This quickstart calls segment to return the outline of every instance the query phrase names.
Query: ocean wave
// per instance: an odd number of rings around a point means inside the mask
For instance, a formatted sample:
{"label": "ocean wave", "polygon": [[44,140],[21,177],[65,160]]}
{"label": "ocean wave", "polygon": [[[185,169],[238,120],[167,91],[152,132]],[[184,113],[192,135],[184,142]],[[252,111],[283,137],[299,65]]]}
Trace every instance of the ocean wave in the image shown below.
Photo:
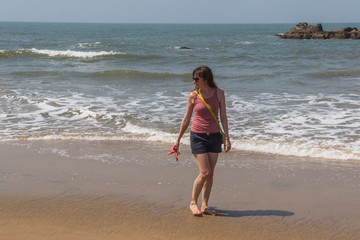
{"label": "ocean wave", "polygon": [[[0,110],[0,118],[4,126],[0,131],[0,141],[33,140],[129,140],[151,142],[160,142],[172,145],[177,139],[177,130],[183,115],[187,92],[176,95],[166,90],[159,90],[149,95],[126,95],[126,89],[115,91],[117,95],[97,96],[68,91],[67,93],[47,92],[44,96],[41,91],[33,90],[26,91],[20,90],[0,90],[0,98],[3,104]],[[302,95],[262,93],[249,99],[241,95],[227,95],[230,132],[234,150],[250,151],[282,155],[326,159],[351,160],[360,160],[359,143],[360,137],[359,126],[359,96],[355,94],[315,95]],[[125,71],[108,71],[107,74],[118,76],[122,74],[129,74]],[[189,145],[189,136],[187,131],[182,140],[183,144]],[[147,73],[129,71],[137,78]],[[165,73],[165,77],[183,77],[183,75]],[[150,77],[161,78],[162,76],[155,76],[150,73]]]}
{"label": "ocean wave", "polygon": [[126,54],[121,57],[125,57],[129,59],[130,60],[143,60],[160,59],[165,58],[164,56],[160,55],[149,54],[149,55],[132,54]]}
{"label": "ocean wave", "polygon": [[126,55],[126,53],[111,51],[86,51],[64,50],[59,50],[39,49],[34,48],[30,49],[8,50],[1,50],[0,53],[0,58],[4,58],[28,54],[45,55],[51,57],[58,57],[79,58],[91,58],[109,56]]}
{"label": "ocean wave", "polygon": [[[350,151],[341,147],[336,148],[323,146],[313,146],[290,143],[283,143],[271,141],[267,142],[260,142],[237,139],[232,139],[232,151],[247,151],[270,154],[285,156],[300,157],[305,157],[320,161],[327,161],[331,160],[336,161],[340,160],[345,161],[360,161],[360,152]],[[139,126],[129,123],[123,128],[124,134],[104,134],[106,133],[92,134],[71,133],[61,134],[49,134],[26,136],[11,136],[1,138],[0,141],[5,142],[28,141],[42,141],[46,140],[53,141],[61,140],[65,141],[70,140],[95,141],[141,141],[168,144],[170,146],[176,141],[177,133],[170,133],[155,129]],[[181,143],[189,148],[190,143],[189,134],[185,133],[182,139]]]}
{"label": "ocean wave", "polygon": [[94,52],[96,51],[88,52],[81,51],[65,50],[66,51],[60,50],[51,50],[43,49],[41,50],[33,48],[30,51],[33,53],[50,56],[51,57],[64,57],[83,58],[91,58],[103,56],[123,55],[127,53],[109,51],[102,51]]}
{"label": "ocean wave", "polygon": [[109,70],[107,71],[99,72],[95,72],[89,75],[92,76],[90,77],[105,79],[121,78],[140,79],[172,79],[176,78],[183,79],[190,79],[192,75],[186,74],[162,73],[155,73],[145,72],[130,70]]}
{"label": "ocean wave", "polygon": [[360,160],[360,151],[353,151],[344,148],[340,146],[334,147],[319,145],[313,145],[293,143],[285,142],[265,141],[259,142],[248,140],[236,140],[232,142],[232,148],[239,150],[257,152],[287,156],[303,157],[333,160]]}
{"label": "ocean wave", "polygon": [[[107,56],[126,58],[133,61],[139,60],[143,60],[160,59],[165,57],[163,56],[150,54],[148,55],[130,54],[122,52],[112,51],[85,51],[69,50],[71,49],[66,50],[62,50],[40,49],[33,48],[29,49],[9,50],[0,50],[0,58],[7,58],[15,56],[30,55],[35,55],[53,57],[69,58],[90,59],[98,57],[109,57]],[[86,44],[85,46],[79,46],[80,48],[85,49]]]}
{"label": "ocean wave", "polygon": [[43,76],[51,76],[60,75],[60,73],[59,72],[47,71],[25,71],[23,72],[14,72],[10,73],[13,75],[20,76],[34,76],[38,77]]}
{"label": "ocean wave", "polygon": [[359,116],[360,106],[358,100],[358,95],[341,94],[327,95],[320,94],[316,95],[266,94],[261,94],[250,100],[233,94],[227,98],[229,102],[228,107],[229,125],[232,126],[231,133],[236,137],[241,138],[237,147],[241,150],[259,151],[268,153],[312,157],[339,159],[360,159],[359,144],[360,137],[359,132]]}
{"label": "ocean wave", "polygon": [[[41,133],[42,128],[46,129],[48,127],[54,124],[54,122],[60,121],[64,126],[69,124],[75,127],[74,121],[84,120],[92,121],[87,124],[106,124],[118,124],[117,113],[107,111],[102,107],[116,108],[113,103],[111,98],[103,97],[97,97],[89,99],[78,94],[72,94],[72,97],[66,96],[49,97],[43,98],[36,92],[33,92],[31,96],[22,94],[18,91],[12,90],[14,91],[0,92],[0,97],[3,101],[3,105],[4,113],[2,117],[7,121],[6,125],[7,131],[11,131],[18,132],[18,128],[34,129]],[[26,122],[18,121],[18,119],[26,119]],[[79,126],[81,127],[81,122],[79,122]],[[98,105],[98,103],[104,103],[102,104]]]}
{"label": "ocean wave", "polygon": [[[172,144],[176,141],[177,134],[165,132],[160,130],[144,127],[139,126],[131,123],[127,123],[123,130],[122,134],[93,133],[76,133],[50,134],[28,135],[22,135],[14,136],[14,135],[6,137],[4,136],[0,138],[0,141],[4,142],[25,141],[31,141],[54,140],[75,140],[98,141],[121,140],[125,141],[129,140],[134,141],[142,141],[157,142],[168,143]],[[189,145],[189,140],[185,133],[182,143]]]}
{"label": "ocean wave", "polygon": [[21,55],[27,52],[26,50],[0,50],[0,58],[7,58],[18,55]]}
{"label": "ocean wave", "polygon": [[55,141],[60,140],[76,140],[95,141],[116,140],[128,140],[130,139],[123,136],[118,135],[102,134],[83,134],[69,133],[67,134],[49,134],[35,135],[19,136],[15,136],[1,139],[2,142],[6,142],[27,141],[34,141],[53,140]]}
{"label": "ocean wave", "polygon": [[93,43],[78,43],[77,42],[76,47],[83,48],[90,48],[97,47],[103,43],[99,42],[95,42]]}
{"label": "ocean wave", "polygon": [[360,76],[360,70],[350,70],[348,71],[337,71],[321,72],[306,74],[308,76],[315,78],[333,78],[350,77],[355,77]]}
{"label": "ocean wave", "polygon": [[235,45],[249,45],[256,44],[256,42],[250,41],[241,41],[239,42],[235,42]]}

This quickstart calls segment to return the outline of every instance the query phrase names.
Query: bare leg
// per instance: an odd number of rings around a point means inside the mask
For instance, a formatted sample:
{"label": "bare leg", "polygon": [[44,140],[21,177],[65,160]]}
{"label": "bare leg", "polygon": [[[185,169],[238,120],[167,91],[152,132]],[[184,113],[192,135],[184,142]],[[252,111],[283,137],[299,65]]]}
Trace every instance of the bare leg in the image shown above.
{"label": "bare leg", "polygon": [[197,201],[200,194],[201,190],[203,190],[202,201],[202,206],[204,206],[207,208],[208,200],[210,195],[213,179],[213,172],[217,161],[218,153],[208,153],[204,154],[196,154],[194,155],[196,159],[199,169],[199,176],[195,179],[193,187],[192,196],[192,200],[190,204],[190,208],[194,214],[198,210]]}
{"label": "bare leg", "polygon": [[208,208],[208,203],[212,187],[213,183],[213,178],[214,172],[218,157],[218,153],[208,153],[208,158],[210,166],[211,172],[211,173],[205,181],[202,190],[202,205],[201,210],[204,211],[204,209]]}

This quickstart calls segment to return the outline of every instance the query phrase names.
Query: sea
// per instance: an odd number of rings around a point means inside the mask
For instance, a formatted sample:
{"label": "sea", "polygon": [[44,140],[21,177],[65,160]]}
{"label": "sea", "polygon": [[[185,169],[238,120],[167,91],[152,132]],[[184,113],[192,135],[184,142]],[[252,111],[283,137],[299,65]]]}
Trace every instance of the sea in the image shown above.
{"label": "sea", "polygon": [[[193,89],[192,70],[199,65],[208,65],[213,71],[217,85],[225,91],[230,136],[232,144],[232,151],[245,151],[286,156],[309,157],[323,162],[332,161],[360,161],[360,40],[299,40],[281,39],[275,35],[286,32],[298,23],[280,24],[150,24],[42,23],[0,22],[0,142],[7,143],[25,142],[88,141],[132,141],[167,144],[170,148],[176,139],[186,107],[187,96]],[[348,27],[360,27],[360,23],[322,23],[324,30],[333,30]],[[189,128],[182,139],[182,145],[189,145]]]}

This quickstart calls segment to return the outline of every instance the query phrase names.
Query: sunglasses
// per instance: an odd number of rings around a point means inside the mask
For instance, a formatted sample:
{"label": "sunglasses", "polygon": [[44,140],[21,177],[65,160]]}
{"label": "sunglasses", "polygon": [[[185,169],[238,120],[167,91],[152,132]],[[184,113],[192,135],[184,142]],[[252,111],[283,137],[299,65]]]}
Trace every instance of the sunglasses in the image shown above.
{"label": "sunglasses", "polygon": [[198,82],[199,80],[199,78],[193,77],[193,79],[192,77],[193,81]]}

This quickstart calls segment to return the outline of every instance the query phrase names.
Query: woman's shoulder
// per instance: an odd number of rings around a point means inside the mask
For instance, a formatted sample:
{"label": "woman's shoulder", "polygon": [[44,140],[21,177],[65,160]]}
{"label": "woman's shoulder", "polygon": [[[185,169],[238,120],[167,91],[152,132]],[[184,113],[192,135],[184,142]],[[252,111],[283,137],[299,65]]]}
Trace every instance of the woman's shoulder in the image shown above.
{"label": "woman's shoulder", "polygon": [[220,95],[224,95],[224,90],[223,89],[218,87],[217,90],[217,94]]}
{"label": "woman's shoulder", "polygon": [[224,90],[221,88],[217,88],[217,97],[220,104],[223,100],[225,96]]}
{"label": "woman's shoulder", "polygon": [[188,95],[188,100],[189,100],[193,101],[196,97],[197,96],[195,92],[195,90],[191,91]]}
{"label": "woman's shoulder", "polygon": [[188,95],[190,97],[195,97],[197,93],[196,90],[192,90]]}

